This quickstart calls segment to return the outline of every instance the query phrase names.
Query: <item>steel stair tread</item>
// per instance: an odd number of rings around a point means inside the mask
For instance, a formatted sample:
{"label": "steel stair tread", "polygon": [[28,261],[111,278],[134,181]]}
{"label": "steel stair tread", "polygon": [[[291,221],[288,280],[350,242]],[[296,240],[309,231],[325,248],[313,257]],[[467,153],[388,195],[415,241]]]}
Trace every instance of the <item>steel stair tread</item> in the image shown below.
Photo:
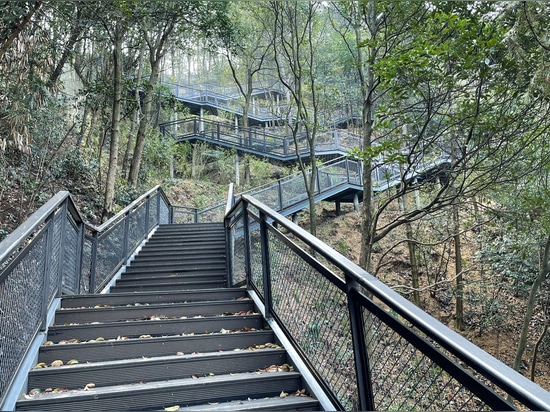
{"label": "steel stair tread", "polygon": [[184,336],[179,335],[145,338],[129,338],[125,340],[107,340],[99,342],[89,342],[48,345],[41,346],[38,360],[47,364],[59,359],[65,362],[71,359],[76,359],[80,362],[92,362],[125,359],[129,357],[156,356],[165,356],[179,352],[188,353],[204,351],[234,350],[240,348],[244,348],[261,343],[273,342],[274,337],[272,330],[253,330],[249,331],[235,330],[228,333],[216,332],[205,334],[188,335]]}
{"label": "steel stair tread", "polygon": [[78,339],[82,341],[95,339],[99,337],[108,338],[115,338],[119,336],[134,337],[143,335],[164,336],[195,333],[214,332],[224,329],[232,330],[246,328],[253,329],[263,329],[263,317],[257,313],[253,315],[242,315],[207,317],[202,317],[182,319],[157,320],[101,323],[50,327],[48,333],[48,340],[56,342],[63,340]]}
{"label": "steel stair tread", "polygon": [[161,381],[186,377],[252,372],[266,368],[272,365],[282,365],[287,362],[286,351],[282,349],[260,349],[256,350],[246,350],[202,353],[135,358],[87,363],[35,369],[31,370],[29,374],[29,387],[36,388],[60,387],[71,389],[81,388],[92,381],[96,387],[128,384],[143,381]]}
{"label": "steel stair tread", "polygon": [[105,410],[156,409],[178,404],[183,406],[241,399],[271,397],[279,395],[282,391],[291,393],[302,389],[301,375],[296,372],[277,372],[261,374],[254,372],[247,373],[201,377],[197,379],[189,378],[101,387],[57,393],[50,393],[29,399],[24,397],[17,402],[16,410],[68,410],[72,411]]}
{"label": "steel stair tread", "polygon": [[186,317],[202,315],[216,315],[229,313],[245,312],[253,309],[253,304],[251,300],[215,301],[183,303],[173,303],[135,306],[126,306],[91,308],[84,308],[64,309],[57,311],[54,324],[59,325],[79,321],[80,324],[87,323],[107,321],[114,319],[118,322],[135,319],[141,319],[145,317],[165,316]]}
{"label": "steel stair tread", "polygon": [[[246,290],[242,288],[226,288],[222,290],[218,288],[191,291],[165,292],[136,292],[131,294],[125,293],[94,294],[82,295],[70,295],[62,297],[61,306],[64,308],[72,308],[86,306],[92,307],[99,304],[110,304],[114,306],[118,305],[139,304],[166,303],[179,303],[199,301],[233,300],[239,298],[245,298],[247,295]],[[225,296],[223,299],[212,297]]]}
{"label": "steel stair tread", "polygon": [[307,396],[294,396],[290,395],[285,397],[280,396],[271,398],[239,400],[221,403],[212,403],[204,405],[196,405],[178,408],[176,411],[184,412],[235,411],[291,411],[308,410],[315,411],[319,410],[319,402],[314,398]]}

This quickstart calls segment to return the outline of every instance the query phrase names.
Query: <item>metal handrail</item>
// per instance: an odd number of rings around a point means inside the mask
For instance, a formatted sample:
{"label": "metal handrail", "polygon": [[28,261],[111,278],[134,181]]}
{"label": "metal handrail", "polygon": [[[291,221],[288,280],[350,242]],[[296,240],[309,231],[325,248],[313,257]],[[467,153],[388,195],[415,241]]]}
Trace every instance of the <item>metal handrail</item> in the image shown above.
{"label": "metal handrail", "polygon": [[[251,196],[243,194],[226,216],[225,223],[233,249],[231,255],[241,259],[232,263],[231,278],[245,272],[248,289],[258,297],[266,318],[271,320],[296,346],[295,350],[306,358],[306,363],[325,388],[334,393],[333,400],[338,408],[351,405],[353,409],[368,410],[400,408],[394,404],[384,404],[379,391],[382,383],[370,379],[387,379],[374,372],[372,364],[379,362],[383,352],[374,353],[381,340],[406,341],[408,353],[393,366],[392,376],[404,373],[405,379],[413,379],[417,365],[409,362],[417,361],[433,365],[434,381],[445,373],[461,387],[461,393],[470,402],[479,402],[488,407],[499,410],[514,409],[500,394],[510,395],[524,407],[539,410],[550,410],[550,393],[507,366],[435,319],[355,264],[292,222]],[[327,375],[315,368],[330,361],[323,359],[307,359],[308,347],[302,348],[300,338],[308,336],[310,325],[305,325],[301,333],[292,332],[291,328],[299,328],[298,320],[307,318],[300,308],[311,306],[311,302],[301,302],[301,298],[308,294],[307,285],[298,283],[299,266],[306,274],[302,282],[315,282],[312,272],[327,284],[320,295],[338,293],[338,303],[345,299],[347,310],[350,350],[355,360],[355,391],[350,401],[342,398],[339,387],[327,382]],[[402,395],[417,408],[441,408],[441,404],[424,404],[413,396],[427,396],[428,390]],[[315,318],[315,327],[331,330],[329,325],[324,325],[322,318]],[[289,281],[301,289],[296,295],[289,292]],[[273,297],[279,285],[284,285],[285,294]],[[284,317],[288,306],[295,308],[290,319]],[[420,383],[429,386],[428,375],[423,375]],[[330,370],[330,378],[337,380],[337,371]],[[368,341],[369,334],[381,334],[375,339]],[[400,354],[392,351],[388,362]],[[447,396],[439,386],[434,384],[434,389]],[[448,408],[452,405],[460,408],[458,397],[457,404],[444,404]],[[384,327],[374,328],[374,323],[380,323]],[[467,402],[463,408],[473,408]],[[337,292],[328,292],[331,287]],[[322,306],[326,298],[319,301]]]}

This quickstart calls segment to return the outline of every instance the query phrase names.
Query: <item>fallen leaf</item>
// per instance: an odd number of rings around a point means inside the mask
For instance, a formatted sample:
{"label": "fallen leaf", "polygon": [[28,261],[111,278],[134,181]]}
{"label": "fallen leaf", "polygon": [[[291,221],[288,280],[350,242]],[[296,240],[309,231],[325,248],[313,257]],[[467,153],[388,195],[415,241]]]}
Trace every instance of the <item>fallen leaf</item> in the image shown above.
{"label": "fallen leaf", "polygon": [[72,359],[68,361],[67,364],[68,365],[74,365],[79,363],[78,360],[74,359]]}
{"label": "fallen leaf", "polygon": [[184,354],[184,352],[177,352],[176,355],[181,356],[185,355]]}
{"label": "fallen leaf", "polygon": [[198,379],[200,377],[196,375],[192,375],[193,380],[194,379]]}
{"label": "fallen leaf", "polygon": [[33,388],[35,389],[31,389],[28,394],[29,396],[33,396],[40,395],[42,392],[42,390],[38,388]]}
{"label": "fallen leaf", "polygon": [[94,339],[99,342],[104,341],[106,340],[102,337],[97,337],[99,338]]}
{"label": "fallen leaf", "polygon": [[177,411],[180,407],[179,405],[175,405],[170,407],[166,407],[165,406],[164,411]]}
{"label": "fallen leaf", "polygon": [[288,395],[288,393],[287,393],[283,391],[282,391],[279,396],[282,398],[286,398]]}
{"label": "fallen leaf", "polygon": [[47,367],[46,363],[42,362],[38,363],[35,367],[36,368],[45,368]]}
{"label": "fallen leaf", "polygon": [[84,390],[89,390],[93,388],[95,388],[96,385],[93,383],[89,383],[85,385]]}
{"label": "fallen leaf", "polygon": [[56,367],[63,366],[64,364],[62,360],[54,360],[51,364],[52,367]]}
{"label": "fallen leaf", "polygon": [[47,341],[43,343],[43,346],[50,346],[54,344],[52,341]]}

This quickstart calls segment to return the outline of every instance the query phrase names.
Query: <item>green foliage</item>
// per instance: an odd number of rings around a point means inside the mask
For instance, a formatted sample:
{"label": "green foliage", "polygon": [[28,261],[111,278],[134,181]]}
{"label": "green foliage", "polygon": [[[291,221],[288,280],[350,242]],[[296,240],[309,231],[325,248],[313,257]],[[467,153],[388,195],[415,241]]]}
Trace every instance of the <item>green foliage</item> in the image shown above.
{"label": "green foliage", "polygon": [[493,238],[489,236],[481,242],[482,248],[477,254],[476,259],[489,267],[493,275],[491,277],[495,283],[503,286],[516,296],[527,296],[532,283],[539,271],[539,263],[540,239],[533,235],[533,233],[524,233],[517,231],[507,231],[507,233],[502,235],[498,235]]}

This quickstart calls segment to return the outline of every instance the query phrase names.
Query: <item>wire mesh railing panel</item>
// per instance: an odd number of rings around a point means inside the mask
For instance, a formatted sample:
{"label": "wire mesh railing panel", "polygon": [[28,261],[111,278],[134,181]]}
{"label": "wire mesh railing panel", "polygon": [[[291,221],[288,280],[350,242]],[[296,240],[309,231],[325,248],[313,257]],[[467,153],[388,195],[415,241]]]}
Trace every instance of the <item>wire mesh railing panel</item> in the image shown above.
{"label": "wire mesh railing panel", "polygon": [[170,208],[169,206],[164,199],[164,198],[161,197],[160,203],[160,207],[159,212],[160,210],[159,219],[159,224],[166,224],[171,223],[170,220]]}
{"label": "wire mesh railing panel", "polygon": [[322,377],[345,410],[358,410],[358,400],[353,348],[349,314],[345,292],[340,289],[305,260],[291,247],[270,230],[269,235],[269,251],[273,313],[295,341],[317,374]]}
{"label": "wire mesh railing panel", "polygon": [[126,217],[129,221],[128,231],[129,229],[128,238],[128,251],[133,251],[145,237],[145,235],[149,232],[149,228],[155,224],[154,220],[151,220],[151,213],[148,222],[146,222],[146,210],[147,204],[145,202],[132,211],[130,215]]}
{"label": "wire mesh railing panel", "polygon": [[431,359],[416,346],[412,344],[388,325],[370,313],[367,309],[363,309],[364,327],[366,340],[365,344],[368,350],[375,408],[379,410],[491,410],[459,381],[448,373],[437,363]]}
{"label": "wire mesh railing panel", "polygon": [[199,212],[199,222],[206,223],[211,223],[222,222],[224,218],[225,210],[225,203],[224,203],[217,206],[206,209]]}
{"label": "wire mesh railing panel", "polygon": [[[159,197],[157,194],[153,194],[148,200],[149,204],[149,215],[148,220],[143,232],[143,236],[151,230],[155,226],[158,224],[157,209],[159,201]],[[147,199],[142,206],[144,215],[143,219],[145,222],[145,215]]]}
{"label": "wire mesh railing panel", "polygon": [[257,220],[249,214],[249,229],[250,259],[250,264],[251,282],[255,287],[261,298],[264,299],[264,294],[263,287],[264,289],[263,274],[263,261],[261,245],[261,239],[260,228]]}
{"label": "wire mesh railing panel", "polygon": [[246,252],[245,233],[244,235],[242,224],[235,224],[230,230],[229,242],[230,242],[229,249],[231,252],[231,285],[236,285],[240,284],[246,280]]}
{"label": "wire mesh railing panel", "polygon": [[117,268],[122,261],[123,257],[124,231],[124,222],[122,219],[98,238],[98,242],[96,260],[96,268],[95,287],[96,291],[100,289],[103,284]]}
{"label": "wire mesh railing panel", "polygon": [[300,176],[294,179],[283,182],[281,182],[281,185],[283,209],[291,206],[300,201],[307,199],[307,194],[303,178]]}
{"label": "wire mesh railing panel", "polygon": [[63,267],[62,290],[66,293],[76,294],[80,292],[79,281],[80,275],[78,248],[80,247],[78,235],[79,233],[78,229],[73,219],[69,217],[67,220],[65,228],[65,237],[64,258]]}
{"label": "wire mesh railing panel", "polygon": [[277,183],[276,185],[264,188],[258,191],[253,194],[255,198],[256,198],[267,206],[277,211],[281,211],[281,206],[279,189],[279,185]]}
{"label": "wire mesh railing panel", "polygon": [[347,165],[348,168],[349,182],[353,184],[362,185],[362,174],[361,165],[359,161],[346,160]]}
{"label": "wire mesh railing panel", "polygon": [[92,252],[92,244],[93,242],[91,238],[85,235],[83,242],[82,251],[82,257],[80,283],[80,293],[85,294],[94,292],[90,288],[91,274]]}
{"label": "wire mesh railing panel", "polygon": [[173,214],[173,222],[171,223],[177,224],[194,223],[196,218],[198,212],[194,211],[189,211],[178,209],[174,209]]}
{"label": "wire mesh railing panel", "polygon": [[13,262],[5,276],[0,278],[0,394],[5,394],[26,352],[41,324],[43,319],[44,281],[44,274],[43,270],[47,256],[47,232],[42,230],[25,249],[18,258],[16,262]]}

